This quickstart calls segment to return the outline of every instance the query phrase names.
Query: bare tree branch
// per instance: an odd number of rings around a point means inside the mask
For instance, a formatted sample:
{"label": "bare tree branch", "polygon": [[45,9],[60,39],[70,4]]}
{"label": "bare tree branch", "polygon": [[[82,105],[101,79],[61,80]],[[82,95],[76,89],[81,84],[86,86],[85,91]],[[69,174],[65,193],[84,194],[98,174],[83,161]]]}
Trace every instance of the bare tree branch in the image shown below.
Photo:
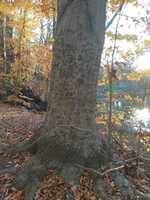
{"label": "bare tree branch", "polygon": [[111,25],[119,13],[121,12],[124,5],[125,1],[123,0],[120,5],[118,9],[115,13],[111,19],[107,24],[105,28],[106,31]]}

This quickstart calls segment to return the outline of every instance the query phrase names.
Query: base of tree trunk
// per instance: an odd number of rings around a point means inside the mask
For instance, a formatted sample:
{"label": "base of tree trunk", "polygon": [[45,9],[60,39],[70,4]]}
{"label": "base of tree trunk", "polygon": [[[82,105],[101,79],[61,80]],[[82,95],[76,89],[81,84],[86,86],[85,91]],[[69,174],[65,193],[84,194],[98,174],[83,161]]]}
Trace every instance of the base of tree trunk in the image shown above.
{"label": "base of tree trunk", "polygon": [[[14,153],[24,151],[28,151],[33,155],[31,160],[27,162],[23,168],[18,171],[18,170],[14,168],[0,169],[0,173],[15,173],[16,175],[15,186],[19,189],[23,189],[25,192],[25,200],[33,200],[39,185],[42,180],[47,174],[49,169],[54,169],[59,175],[63,176],[65,180],[69,183],[73,185],[79,185],[80,176],[82,175],[85,169],[90,171],[95,179],[95,187],[97,194],[97,196],[105,200],[109,200],[106,189],[109,186],[102,180],[101,173],[98,172],[100,167],[106,160],[106,155],[100,141],[99,135],[88,130],[72,126],[61,126],[44,135],[40,137],[34,141],[32,140],[24,144],[12,145],[0,145],[0,153],[4,152],[13,154]],[[133,195],[138,196],[145,200],[150,200],[150,194],[144,194],[133,187],[131,185],[124,176],[119,173],[115,177],[113,172],[112,176],[115,182],[119,188],[121,192],[126,194],[128,200],[130,196],[132,200]],[[65,195],[66,200],[74,200],[74,195],[68,191]],[[126,189],[124,192],[124,188]]]}
{"label": "base of tree trunk", "polygon": [[25,190],[26,200],[32,199],[40,182],[47,173],[49,168],[57,171],[59,175],[63,176],[65,180],[69,183],[79,185],[79,178],[83,172],[86,168],[98,170],[103,163],[104,163],[105,157],[104,153],[102,151],[102,147],[99,136],[95,133],[93,133],[89,130],[81,129],[77,127],[69,126],[60,126],[49,133],[39,138],[35,141],[29,142],[26,144],[15,146],[4,145],[0,147],[0,152],[8,150],[7,152],[11,153],[15,153],[18,151],[28,151],[33,154],[32,159],[26,163],[24,167],[17,173],[15,184],[17,188]]}

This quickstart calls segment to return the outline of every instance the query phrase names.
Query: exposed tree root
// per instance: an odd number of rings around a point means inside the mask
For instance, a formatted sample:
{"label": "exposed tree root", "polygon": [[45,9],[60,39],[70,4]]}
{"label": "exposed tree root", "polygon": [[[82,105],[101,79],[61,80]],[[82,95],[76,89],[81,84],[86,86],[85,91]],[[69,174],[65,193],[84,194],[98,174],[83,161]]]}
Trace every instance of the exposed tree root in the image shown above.
{"label": "exposed tree root", "polygon": [[0,174],[8,173],[15,174],[17,173],[17,168],[12,166],[8,167],[4,167],[6,166],[0,168]]}
{"label": "exposed tree root", "polygon": [[[39,138],[35,141],[30,141],[26,143],[17,145],[1,145],[1,152],[14,153],[25,151],[29,151],[34,154],[31,160],[27,162],[23,168],[17,173],[15,182],[15,186],[20,189],[24,189],[26,197],[26,200],[33,200],[39,183],[47,173],[49,168],[54,169],[58,172],[58,174],[64,177],[66,181],[72,184],[78,185],[80,177],[84,170],[76,165],[81,165],[88,168],[92,168],[97,171],[105,157],[101,151],[101,146],[100,139],[97,135],[92,133],[88,130],[80,129],[69,126],[71,127],[58,128],[54,130],[51,134],[47,134]],[[68,193],[66,197],[71,199],[70,194]],[[17,172],[13,169],[8,172]],[[5,169],[3,172],[6,173]]]}
{"label": "exposed tree root", "polygon": [[5,143],[0,144],[0,153],[17,154],[15,153],[30,151],[28,152],[34,153],[36,144],[37,143],[32,141],[34,140],[30,140],[24,143],[18,144],[3,144]]}
{"label": "exposed tree root", "polygon": [[35,198],[36,192],[40,183],[41,182],[37,179],[38,180],[35,179],[33,180],[31,180],[33,181],[29,183],[25,188],[25,199],[23,200],[34,200]]}
{"label": "exposed tree root", "polygon": [[[85,169],[89,170],[89,172],[93,174],[95,178],[96,182],[95,189],[96,187],[97,196],[105,200],[109,200],[107,195],[107,191],[108,185],[101,178],[103,174],[98,171],[99,168],[102,163],[101,160],[104,160],[105,156],[106,155],[102,155],[100,139],[95,135],[86,130],[76,129],[75,127],[71,127],[62,129],[62,127],[56,129],[49,135],[45,135],[39,138],[33,142],[33,140],[26,143],[15,145],[6,145],[4,144],[0,146],[1,152],[14,153],[25,151],[30,151],[33,155],[32,159],[26,163],[24,167],[18,171],[15,167],[8,167],[5,169],[0,169],[0,173],[12,173],[16,174],[15,186],[20,189],[24,189],[25,193],[25,200],[34,200],[37,189],[39,184],[42,180],[47,174],[49,168],[57,171],[59,175],[63,176],[68,183],[75,185],[79,185],[79,181],[80,177]],[[117,170],[112,169],[107,171],[112,174],[113,179],[116,184],[121,191],[122,195],[125,199],[133,199],[137,196],[144,200],[150,200],[150,194],[145,194],[139,191]],[[66,191],[65,196],[66,200],[74,200],[74,196],[72,192]]]}
{"label": "exposed tree root", "polygon": [[112,191],[112,190],[110,186],[109,184],[108,186],[108,183],[104,181],[104,180],[99,177],[96,177],[95,190],[96,188],[97,197],[103,200],[111,200],[110,197],[108,197],[107,193]]}
{"label": "exposed tree root", "polygon": [[31,154],[35,154],[36,152],[36,146],[39,140],[40,140],[44,137],[42,135],[40,138],[41,132],[45,132],[46,131],[44,126],[43,125],[39,127],[36,131],[36,135],[35,135],[29,140],[22,143],[16,144],[9,144],[1,143],[0,146],[0,154],[3,153],[14,154],[22,152],[30,152]]}
{"label": "exposed tree root", "polygon": [[138,195],[140,197],[144,200],[150,200],[150,193],[148,193],[146,194],[138,190],[136,190],[137,197]]}
{"label": "exposed tree root", "polygon": [[73,191],[69,190],[68,189],[65,193],[65,200],[75,200],[75,197]]}

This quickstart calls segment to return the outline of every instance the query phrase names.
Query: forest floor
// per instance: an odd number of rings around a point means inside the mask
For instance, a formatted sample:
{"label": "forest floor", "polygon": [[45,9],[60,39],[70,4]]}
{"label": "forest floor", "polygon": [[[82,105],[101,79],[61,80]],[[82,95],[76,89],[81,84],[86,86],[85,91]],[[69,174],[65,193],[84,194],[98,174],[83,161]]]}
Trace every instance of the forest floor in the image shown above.
{"label": "forest floor", "polygon": [[[22,107],[17,107],[5,104],[0,103],[0,142],[9,143],[13,143],[13,144],[22,142],[29,139],[34,135],[38,134],[38,130],[40,126],[44,123],[45,113],[46,112],[42,112],[30,111]],[[62,177],[57,176],[55,172],[50,169],[48,176],[44,179],[39,188],[36,195],[36,200],[64,200],[64,194],[69,185],[65,183]],[[0,174],[0,200],[24,200],[24,195],[23,191],[19,191],[13,186],[13,182],[15,178],[15,175],[5,174]],[[76,200],[96,200],[96,195],[94,191],[94,184],[89,174],[85,170],[85,174],[80,178],[80,187],[77,189],[75,189],[76,193]],[[30,153],[18,153],[13,156],[6,154],[0,154],[0,165],[3,164],[12,165],[18,168],[18,169],[22,167],[26,161],[30,159]],[[135,186],[141,191],[145,193],[150,193],[150,184],[148,180],[143,177],[138,177],[130,175],[128,177]],[[107,183],[109,187],[107,195],[108,195],[109,199],[119,200],[122,198],[120,193],[119,188],[116,187],[109,174],[104,177],[105,182]]]}

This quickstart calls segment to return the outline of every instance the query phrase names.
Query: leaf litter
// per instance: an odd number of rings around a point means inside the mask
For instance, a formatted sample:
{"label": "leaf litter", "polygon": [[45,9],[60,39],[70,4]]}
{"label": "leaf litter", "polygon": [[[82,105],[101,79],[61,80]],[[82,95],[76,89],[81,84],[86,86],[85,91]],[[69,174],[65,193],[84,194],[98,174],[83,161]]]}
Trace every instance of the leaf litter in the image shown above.
{"label": "leaf litter", "polygon": [[[34,135],[36,135],[36,132],[39,128],[44,122],[45,116],[44,112],[32,112],[22,107],[13,107],[9,105],[4,104],[0,104],[0,142],[11,143],[11,144],[20,143],[28,140]],[[80,187],[71,186],[65,182],[63,178],[58,176],[55,171],[49,170],[48,174],[40,184],[39,188],[36,194],[35,200],[65,200],[65,192],[68,190],[72,190],[75,196],[75,200],[97,200],[96,195],[94,187],[94,183],[92,178],[89,173],[85,170],[85,173],[81,176],[80,181]],[[16,189],[13,184],[15,177],[14,175],[6,174],[2,174],[0,177],[0,200],[24,200],[24,192]],[[14,166],[18,168],[21,168],[27,160],[31,157],[29,153],[18,153],[12,156],[6,154],[0,155],[0,163]],[[111,178],[111,174],[107,174],[107,176],[104,176],[104,181],[109,185],[108,194],[109,199],[119,200],[122,199],[121,195],[118,189]],[[130,176],[128,177],[135,185],[135,186],[143,192],[150,192],[150,188],[149,181],[150,180],[143,177],[134,177]],[[98,200],[103,200],[102,198]]]}

